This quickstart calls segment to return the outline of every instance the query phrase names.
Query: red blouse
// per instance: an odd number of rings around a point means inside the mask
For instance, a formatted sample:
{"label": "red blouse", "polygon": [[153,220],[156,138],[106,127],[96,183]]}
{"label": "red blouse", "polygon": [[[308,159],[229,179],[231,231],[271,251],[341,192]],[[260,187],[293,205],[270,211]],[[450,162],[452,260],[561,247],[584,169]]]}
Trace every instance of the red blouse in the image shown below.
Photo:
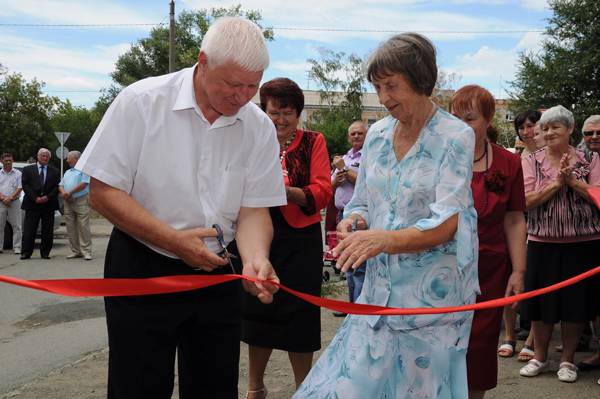
{"label": "red blouse", "polygon": [[303,207],[288,200],[287,205],[280,207],[285,219],[292,227],[301,228],[322,221],[320,212],[328,203],[332,196],[332,188],[330,178],[330,165],[324,137],[319,133],[297,129],[296,135],[293,141],[289,146],[282,162],[282,168],[289,173],[284,179],[286,186],[302,188],[309,205]]}

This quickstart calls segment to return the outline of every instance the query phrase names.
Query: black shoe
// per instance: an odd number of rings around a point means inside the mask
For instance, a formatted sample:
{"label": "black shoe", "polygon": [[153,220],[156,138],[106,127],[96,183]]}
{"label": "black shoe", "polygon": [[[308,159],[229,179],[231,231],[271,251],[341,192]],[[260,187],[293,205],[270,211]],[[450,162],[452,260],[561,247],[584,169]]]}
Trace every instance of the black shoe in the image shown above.
{"label": "black shoe", "polygon": [[529,335],[529,331],[524,329],[522,330],[516,334],[517,340],[524,341],[526,341]]}
{"label": "black shoe", "polygon": [[52,258],[48,255],[41,255],[41,258],[44,259],[50,259]]}
{"label": "black shoe", "polygon": [[20,260],[25,260],[30,259],[30,255],[25,255],[23,253],[20,257]]}
{"label": "black shoe", "polygon": [[346,313],[338,312],[332,312],[333,316],[336,317],[346,317],[347,315]]}

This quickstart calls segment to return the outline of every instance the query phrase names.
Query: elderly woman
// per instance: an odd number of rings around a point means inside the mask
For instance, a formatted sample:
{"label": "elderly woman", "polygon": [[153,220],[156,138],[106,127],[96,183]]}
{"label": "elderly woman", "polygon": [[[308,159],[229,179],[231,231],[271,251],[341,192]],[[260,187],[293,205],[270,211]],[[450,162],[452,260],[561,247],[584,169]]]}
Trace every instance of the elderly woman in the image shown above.
{"label": "elderly woman", "polygon": [[[261,107],[274,123],[280,145],[280,157],[288,202],[286,206],[270,208],[274,231],[270,254],[270,260],[282,284],[295,290],[319,297],[321,292],[323,242],[320,211],[331,200],[330,165],[324,137],[319,133],[296,129],[304,106],[304,93],[295,82],[286,78],[278,78],[263,84],[260,90]],[[242,340],[249,345],[249,385],[246,398],[264,398],[268,393],[263,381],[264,372],[273,349],[287,351],[298,387],[310,370],[314,351],[321,349],[320,308],[284,292],[279,292],[270,306],[265,306],[253,296],[245,295]]]}
{"label": "elderly woman", "polygon": [[[361,165],[353,197],[345,209],[344,218],[337,227],[343,239],[333,252],[337,255],[343,250],[337,264],[344,272],[367,261],[367,272],[362,293],[356,303],[403,308],[431,308],[472,304],[479,289],[477,279],[477,227],[470,187],[475,138],[472,129],[436,106],[429,99],[437,78],[436,49],[428,39],[413,32],[393,36],[378,47],[366,63],[367,78],[375,87],[380,101],[392,115],[371,126],[363,148]],[[473,312],[407,316],[351,315],[346,318],[340,329],[293,398],[381,398],[427,397],[432,398],[467,397],[466,353]],[[359,231],[349,234],[354,218],[359,220]]]}
{"label": "elderly woman", "polygon": [[[528,215],[527,230],[529,237],[527,252],[527,269],[525,277],[525,290],[530,291],[552,285],[585,272],[600,264],[600,212],[594,204],[586,190],[600,185],[600,161],[596,153],[589,163],[582,152],[569,145],[569,139],[575,125],[572,112],[559,105],[550,109],[543,114],[540,122],[546,147],[522,159]],[[585,323],[596,315],[596,289],[599,277],[594,276],[576,284],[524,301],[522,307],[522,317],[532,321],[536,355],[520,371],[521,375],[531,377],[549,371],[548,356],[548,347],[555,323],[561,322],[563,350],[558,375],[559,381],[572,382],[577,381],[577,369],[573,363],[574,354]]]}
{"label": "elderly woman", "polygon": [[534,132],[534,140],[538,149],[542,148],[546,146],[546,143],[543,137],[540,124],[540,121],[539,121],[535,123]]}
{"label": "elderly woman", "polygon": [[520,112],[516,117],[514,121],[515,130],[521,141],[525,144],[525,148],[521,155],[523,157],[538,150],[537,144],[534,139],[534,127],[536,122],[540,120],[541,114],[538,110],[528,109],[527,110]]}
{"label": "elderly woman", "polygon": [[[479,255],[478,274],[482,294],[477,297],[477,302],[482,302],[522,293],[526,261],[526,224],[523,212],[525,208],[525,200],[521,160],[519,156],[489,142],[485,134],[494,117],[495,111],[495,100],[489,91],[477,85],[469,85],[458,90],[451,99],[449,106],[451,114],[465,122],[474,130],[476,139],[474,156],[473,179],[471,185],[475,206],[478,216]],[[467,355],[467,370],[470,399],[483,398],[486,391],[496,387],[498,370],[496,350],[501,328],[503,308],[498,307],[490,309],[475,310]],[[513,351],[515,342],[505,344],[500,348]],[[512,343],[512,349],[504,346]]]}

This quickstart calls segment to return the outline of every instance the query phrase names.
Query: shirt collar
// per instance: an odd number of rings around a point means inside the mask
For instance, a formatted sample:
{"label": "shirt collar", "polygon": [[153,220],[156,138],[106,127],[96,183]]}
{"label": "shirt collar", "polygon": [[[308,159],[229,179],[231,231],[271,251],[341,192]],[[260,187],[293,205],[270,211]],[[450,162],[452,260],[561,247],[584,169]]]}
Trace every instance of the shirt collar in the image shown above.
{"label": "shirt collar", "polygon": [[[195,109],[199,116],[205,120],[203,113],[197,104],[195,96],[194,81],[194,73],[198,65],[197,62],[194,66],[185,70],[184,78],[177,98],[173,106],[172,111],[176,111],[188,109]],[[212,127],[221,127],[235,124],[237,120],[243,121],[243,113],[246,113],[246,106],[242,107],[236,115],[232,116],[221,116],[214,122]]]}
{"label": "shirt collar", "polygon": [[362,147],[360,150],[355,153],[354,152],[354,148],[351,148],[347,153],[348,156],[352,158],[354,158],[358,155],[361,155],[362,153]]}
{"label": "shirt collar", "polygon": [[38,170],[43,167],[47,169],[47,165],[43,166],[38,162],[37,161]]}
{"label": "shirt collar", "polygon": [[177,98],[173,106],[172,111],[175,111],[187,109],[198,108],[195,100],[194,93],[193,78],[197,65],[197,63],[194,67],[186,69],[184,72],[185,73],[183,81]]}

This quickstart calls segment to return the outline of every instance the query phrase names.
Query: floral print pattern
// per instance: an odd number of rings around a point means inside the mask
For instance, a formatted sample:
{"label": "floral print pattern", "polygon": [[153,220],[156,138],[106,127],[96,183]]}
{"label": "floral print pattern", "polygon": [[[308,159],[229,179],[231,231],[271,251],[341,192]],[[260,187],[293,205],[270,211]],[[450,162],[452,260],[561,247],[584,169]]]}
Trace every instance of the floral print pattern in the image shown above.
{"label": "floral print pattern", "polygon": [[[345,209],[345,216],[355,213],[365,218],[370,229],[398,230],[414,227],[422,231],[436,227],[458,213],[458,230],[453,240],[420,253],[393,255],[381,254],[367,261],[367,272],[359,303],[402,308],[431,308],[472,304],[479,289],[477,274],[478,247],[476,214],[470,189],[475,137],[471,129],[442,110],[438,111],[421,135],[421,144],[411,173],[405,177],[417,146],[413,147],[399,163],[393,155],[389,175],[389,192],[395,197],[400,184],[404,183],[399,195],[393,201],[388,193],[388,153],[392,148],[390,140],[396,120],[389,116],[375,124],[367,135],[354,195]],[[472,311],[446,314],[395,316],[348,316],[335,337],[293,398],[449,398],[468,397],[465,358],[472,318]]]}

